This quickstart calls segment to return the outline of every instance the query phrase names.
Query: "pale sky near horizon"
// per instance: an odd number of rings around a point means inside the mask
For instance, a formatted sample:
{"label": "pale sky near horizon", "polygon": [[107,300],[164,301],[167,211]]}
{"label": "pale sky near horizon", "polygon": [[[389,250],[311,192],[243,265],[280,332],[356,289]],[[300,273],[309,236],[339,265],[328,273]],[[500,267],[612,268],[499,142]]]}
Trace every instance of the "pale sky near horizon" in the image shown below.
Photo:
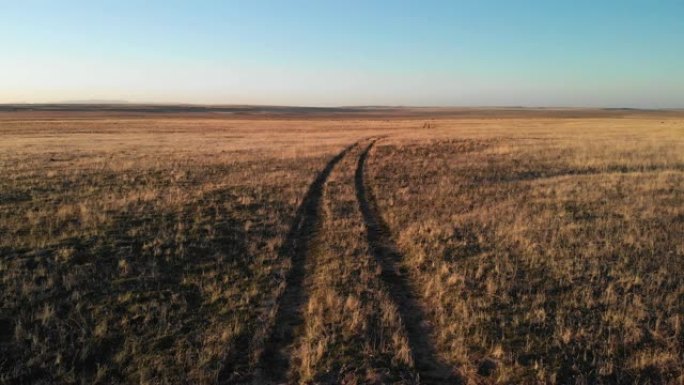
{"label": "pale sky near horizon", "polygon": [[684,108],[684,0],[581,0],[573,1],[489,0],[451,1],[351,0],[139,1],[118,0],[0,1],[0,103],[111,100],[134,102],[335,106],[352,105],[475,106],[544,106]]}

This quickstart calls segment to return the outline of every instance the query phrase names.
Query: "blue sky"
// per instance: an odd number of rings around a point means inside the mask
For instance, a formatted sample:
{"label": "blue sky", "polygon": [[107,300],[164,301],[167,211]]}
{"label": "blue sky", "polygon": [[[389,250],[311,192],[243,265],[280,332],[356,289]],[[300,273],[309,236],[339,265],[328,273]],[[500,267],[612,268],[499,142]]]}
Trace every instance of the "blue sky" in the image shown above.
{"label": "blue sky", "polygon": [[511,0],[447,1],[355,0],[136,1],[18,1],[0,0],[0,103],[102,99],[138,102],[165,102],[298,105],[537,106],[684,107],[684,0],[515,1]]}

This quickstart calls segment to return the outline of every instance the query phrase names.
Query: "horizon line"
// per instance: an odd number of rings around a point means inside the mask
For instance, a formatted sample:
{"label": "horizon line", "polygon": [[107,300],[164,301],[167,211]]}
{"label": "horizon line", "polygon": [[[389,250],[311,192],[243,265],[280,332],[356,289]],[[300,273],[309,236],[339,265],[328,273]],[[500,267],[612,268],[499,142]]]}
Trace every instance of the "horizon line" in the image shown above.
{"label": "horizon line", "polygon": [[95,100],[91,101],[85,100],[75,101],[37,102],[0,102],[0,106],[6,107],[11,106],[123,106],[181,106],[215,108],[237,107],[286,108],[327,109],[343,109],[347,108],[390,109],[543,109],[547,110],[560,109],[566,109],[570,110],[577,109],[624,110],[684,110],[684,106],[678,107],[644,107],[612,106],[608,105],[598,106],[557,105],[553,106],[529,105],[408,105],[383,105],[379,104],[359,105],[336,105],[324,106],[291,104],[293,105],[277,104],[205,103],[179,102],[143,102],[120,100]]}

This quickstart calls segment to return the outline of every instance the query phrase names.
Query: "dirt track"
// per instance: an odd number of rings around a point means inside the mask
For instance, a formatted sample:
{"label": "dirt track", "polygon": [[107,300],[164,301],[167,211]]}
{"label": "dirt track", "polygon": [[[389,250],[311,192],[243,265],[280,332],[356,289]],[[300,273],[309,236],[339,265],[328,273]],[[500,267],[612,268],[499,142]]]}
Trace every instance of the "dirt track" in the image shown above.
{"label": "dirt track", "polygon": [[[451,369],[437,357],[431,338],[432,330],[427,321],[422,307],[416,297],[414,287],[407,274],[400,267],[402,256],[391,238],[390,231],[379,212],[371,189],[364,179],[364,172],[371,149],[380,138],[372,138],[351,144],[331,159],[314,179],[301,203],[287,237],[280,250],[281,257],[291,260],[291,266],[286,279],[286,286],[279,298],[277,311],[252,380],[257,383],[285,383],[290,380],[294,356],[293,350],[305,321],[303,309],[309,297],[306,281],[308,272],[307,264],[315,264],[316,255],[328,252],[331,247],[320,241],[319,236],[323,222],[335,218],[327,218],[322,208],[326,184],[336,165],[352,152],[358,157],[355,161],[354,182],[357,204],[365,229],[365,241],[381,270],[380,278],[398,311],[408,340],[417,381],[421,383],[460,383]],[[239,339],[234,351],[247,351],[250,342],[249,335]],[[234,381],[238,379],[228,380],[231,364],[227,363],[223,381]],[[229,360],[248,359],[233,353]],[[351,151],[363,143],[367,143],[366,147],[357,151]]]}

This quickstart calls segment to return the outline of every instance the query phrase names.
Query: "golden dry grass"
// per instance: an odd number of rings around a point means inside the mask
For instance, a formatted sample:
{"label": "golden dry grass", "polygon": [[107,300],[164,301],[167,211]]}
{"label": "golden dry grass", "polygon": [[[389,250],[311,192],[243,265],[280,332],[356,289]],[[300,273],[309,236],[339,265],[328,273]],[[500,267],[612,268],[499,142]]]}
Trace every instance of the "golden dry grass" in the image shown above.
{"label": "golden dry grass", "polygon": [[455,140],[435,142],[431,139],[402,141],[379,147],[372,158],[373,181],[381,207],[407,256],[406,260],[436,327],[435,340],[442,355],[474,380],[485,374],[490,382],[591,383],[676,383],[682,381],[682,316],[684,309],[683,261],[684,251],[684,128],[681,121],[579,121],[518,122],[479,128],[486,133],[472,132],[470,127],[454,127]]}
{"label": "golden dry grass", "polygon": [[[536,117],[499,118],[495,114],[484,117],[363,119],[214,119],[179,117],[0,118],[0,383],[235,383],[286,379],[290,382],[362,383],[462,381],[468,383],[682,383],[684,303],[684,119],[676,115],[572,118]],[[333,156],[357,141],[330,169],[307,211],[300,208],[313,182]],[[358,162],[372,138],[382,137],[368,152],[362,175],[367,195],[359,195]],[[436,370],[423,362],[426,356],[451,368],[451,377],[430,377]],[[368,214],[387,224],[387,234],[374,234]],[[299,233],[291,227],[297,217],[305,223]],[[363,212],[363,198],[372,212]]]}

